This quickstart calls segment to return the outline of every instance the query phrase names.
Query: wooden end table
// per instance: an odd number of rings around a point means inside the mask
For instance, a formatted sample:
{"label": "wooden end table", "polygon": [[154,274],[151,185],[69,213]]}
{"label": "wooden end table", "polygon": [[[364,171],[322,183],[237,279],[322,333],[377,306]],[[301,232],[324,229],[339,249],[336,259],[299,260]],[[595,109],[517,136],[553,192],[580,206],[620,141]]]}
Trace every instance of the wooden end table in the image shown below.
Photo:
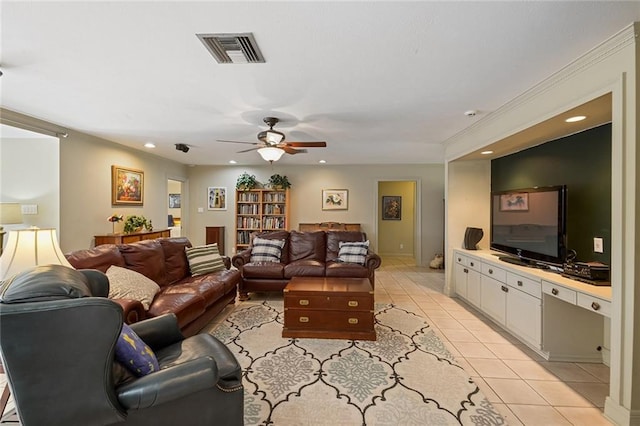
{"label": "wooden end table", "polygon": [[284,290],[284,320],[283,337],[344,339],[357,340],[376,340],[376,334],[374,328],[374,292],[367,278],[311,277],[293,277]]}

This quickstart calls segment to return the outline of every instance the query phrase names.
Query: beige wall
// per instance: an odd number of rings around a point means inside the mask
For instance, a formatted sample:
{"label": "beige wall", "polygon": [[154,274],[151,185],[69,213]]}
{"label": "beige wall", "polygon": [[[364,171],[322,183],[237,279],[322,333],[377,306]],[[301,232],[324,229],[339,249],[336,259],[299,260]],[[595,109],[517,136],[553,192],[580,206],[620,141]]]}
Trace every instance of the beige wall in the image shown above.
{"label": "beige wall", "polygon": [[[225,226],[225,246],[232,247],[235,242],[235,218],[234,214],[235,184],[238,175],[245,171],[256,176],[257,180],[263,183],[274,173],[287,175],[292,184],[290,210],[291,214],[290,229],[297,229],[299,223],[328,221],[360,223],[374,246],[377,238],[377,184],[379,180],[411,180],[420,182],[420,197],[422,201],[419,221],[422,226],[421,245],[422,261],[425,265],[437,252],[442,252],[443,218],[442,204],[444,183],[444,166],[439,164],[418,165],[350,166],[299,166],[276,163],[273,168],[265,162],[264,166],[245,167],[241,166],[224,167],[216,166],[204,167],[200,166],[190,169],[189,179],[191,202],[189,206],[189,214],[191,218],[190,238],[194,244],[204,244],[206,226]],[[345,189],[349,190],[348,210],[322,211],[321,196],[322,189]],[[206,194],[208,186],[220,186],[227,187],[229,202],[227,211],[208,211]]]}
{"label": "beige wall", "polygon": [[[383,181],[378,183],[378,201],[379,205],[378,214],[378,253],[387,255],[414,256],[415,222],[415,204],[416,186],[414,181]],[[382,196],[401,196],[401,220],[382,220]],[[429,200],[432,201],[437,202],[437,200]]]}
{"label": "beige wall", "polygon": [[[640,424],[640,369],[633,359],[640,360],[640,294],[635,288],[640,276],[639,198],[637,191],[640,181],[637,168],[639,135],[637,125],[640,105],[638,69],[640,65],[640,48],[638,41],[640,26],[636,23],[595,48],[544,81],[516,98],[474,125],[451,138],[446,145],[447,177],[446,189],[447,205],[446,244],[448,253],[460,243],[465,229],[474,219],[478,226],[487,229],[489,217],[490,163],[469,164],[455,160],[463,155],[500,140],[604,94],[612,92],[612,246],[611,275],[612,279],[611,360],[610,394],[605,404],[605,414],[619,424]],[[447,291],[451,290],[451,267],[447,276]],[[487,248],[486,238],[480,247]]]}

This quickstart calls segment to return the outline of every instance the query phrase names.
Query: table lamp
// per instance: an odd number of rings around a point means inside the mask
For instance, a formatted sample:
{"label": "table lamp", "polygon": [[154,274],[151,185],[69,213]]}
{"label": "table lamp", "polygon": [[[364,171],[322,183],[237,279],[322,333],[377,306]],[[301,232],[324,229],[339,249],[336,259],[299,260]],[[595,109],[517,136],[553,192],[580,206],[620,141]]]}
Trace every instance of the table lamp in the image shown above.
{"label": "table lamp", "polygon": [[3,228],[3,225],[16,224],[22,223],[22,218],[21,207],[19,203],[8,203],[2,202],[0,205],[0,255],[2,254],[4,237],[6,233]]}
{"label": "table lamp", "polygon": [[0,258],[0,280],[3,280],[34,266],[55,264],[67,266],[73,268],[67,260],[59,247],[55,229],[42,229],[33,227],[28,229],[10,230],[8,240],[5,250]]}

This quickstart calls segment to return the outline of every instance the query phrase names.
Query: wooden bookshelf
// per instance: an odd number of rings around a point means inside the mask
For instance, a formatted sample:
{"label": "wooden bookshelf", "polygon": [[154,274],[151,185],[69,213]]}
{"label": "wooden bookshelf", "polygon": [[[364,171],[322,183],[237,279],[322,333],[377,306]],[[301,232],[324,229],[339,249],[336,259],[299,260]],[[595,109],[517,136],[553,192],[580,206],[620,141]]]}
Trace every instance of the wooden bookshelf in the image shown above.
{"label": "wooden bookshelf", "polygon": [[253,189],[251,190],[236,190],[236,252],[242,251],[248,247],[251,233],[275,230],[289,230],[289,190],[261,189]]}

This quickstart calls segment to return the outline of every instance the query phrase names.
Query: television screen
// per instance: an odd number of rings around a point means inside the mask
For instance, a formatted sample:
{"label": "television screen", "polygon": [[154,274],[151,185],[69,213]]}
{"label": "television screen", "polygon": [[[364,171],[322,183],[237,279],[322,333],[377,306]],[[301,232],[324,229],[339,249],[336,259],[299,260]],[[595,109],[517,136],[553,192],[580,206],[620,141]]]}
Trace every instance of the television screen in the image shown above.
{"label": "television screen", "polygon": [[[566,254],[566,186],[532,188],[495,192],[491,193],[491,226],[490,245],[491,249],[514,255],[523,263],[535,265],[537,261],[545,264],[562,265]],[[502,259],[508,261],[513,261],[513,259]]]}

